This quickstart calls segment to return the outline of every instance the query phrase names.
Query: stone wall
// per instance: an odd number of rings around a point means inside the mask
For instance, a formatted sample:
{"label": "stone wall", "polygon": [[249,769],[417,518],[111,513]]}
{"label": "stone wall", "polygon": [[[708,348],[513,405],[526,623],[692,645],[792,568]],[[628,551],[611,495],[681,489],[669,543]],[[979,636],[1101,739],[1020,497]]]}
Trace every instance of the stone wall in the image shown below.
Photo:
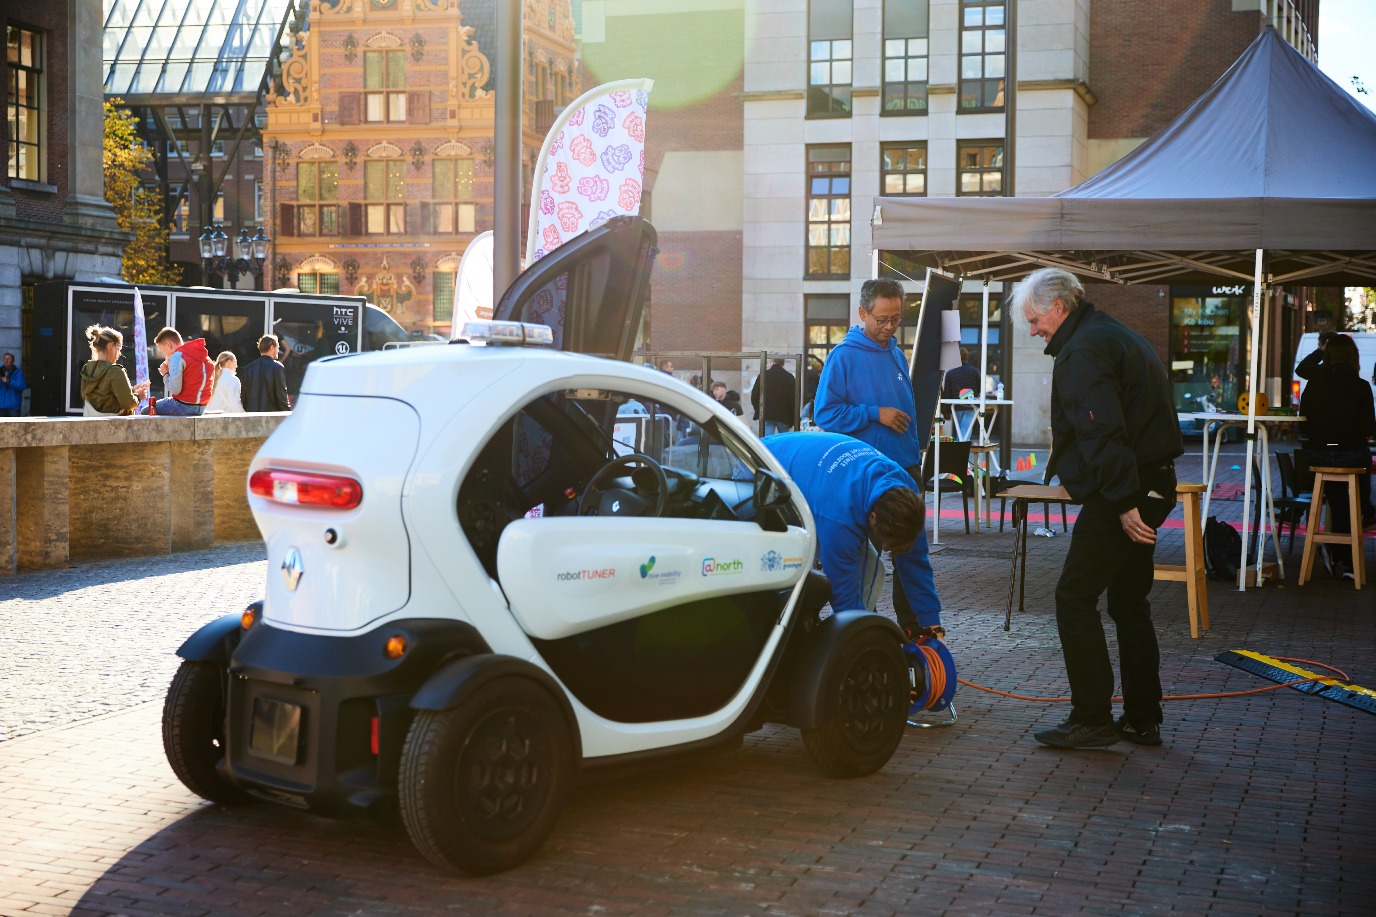
{"label": "stone wall", "polygon": [[260,446],[287,413],[197,417],[0,419],[0,576],[26,571],[62,567],[75,560],[147,555],[208,548],[216,542],[257,539],[259,534],[246,500],[247,468]]}

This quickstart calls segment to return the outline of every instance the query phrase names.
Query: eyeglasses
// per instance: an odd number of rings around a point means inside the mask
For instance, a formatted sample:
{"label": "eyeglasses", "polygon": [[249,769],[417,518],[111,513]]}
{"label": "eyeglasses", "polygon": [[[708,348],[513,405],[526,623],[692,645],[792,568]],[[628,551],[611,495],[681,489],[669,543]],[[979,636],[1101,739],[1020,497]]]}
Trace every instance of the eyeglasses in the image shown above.
{"label": "eyeglasses", "polygon": [[872,312],[868,312],[869,318],[876,324],[882,327],[898,327],[901,322],[901,315],[894,316],[885,318],[874,315]]}

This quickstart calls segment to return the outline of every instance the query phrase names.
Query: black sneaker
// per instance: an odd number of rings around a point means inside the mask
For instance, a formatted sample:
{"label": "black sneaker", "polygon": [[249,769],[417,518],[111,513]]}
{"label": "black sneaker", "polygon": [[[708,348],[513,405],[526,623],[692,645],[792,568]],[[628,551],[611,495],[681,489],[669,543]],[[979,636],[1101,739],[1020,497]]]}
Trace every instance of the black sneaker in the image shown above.
{"label": "black sneaker", "polygon": [[1116,725],[1117,734],[1121,737],[1136,744],[1147,746],[1160,746],[1162,742],[1159,725],[1154,723],[1138,726],[1133,724],[1124,716],[1119,719]]}
{"label": "black sneaker", "polygon": [[1107,747],[1117,743],[1120,735],[1113,721],[1100,725],[1089,725],[1068,720],[1053,728],[1035,733],[1034,738],[1041,744],[1056,748],[1066,749]]}

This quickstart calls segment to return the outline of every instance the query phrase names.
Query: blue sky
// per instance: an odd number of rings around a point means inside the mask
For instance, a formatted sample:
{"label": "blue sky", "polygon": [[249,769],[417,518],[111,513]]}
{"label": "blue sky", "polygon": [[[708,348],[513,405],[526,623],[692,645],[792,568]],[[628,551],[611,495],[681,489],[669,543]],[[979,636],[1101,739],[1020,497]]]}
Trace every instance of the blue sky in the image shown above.
{"label": "blue sky", "polygon": [[[1370,109],[1376,111],[1376,0],[1321,0],[1319,28],[1319,67],[1332,79]],[[1366,95],[1357,95],[1352,80],[1356,75],[1369,91]]]}

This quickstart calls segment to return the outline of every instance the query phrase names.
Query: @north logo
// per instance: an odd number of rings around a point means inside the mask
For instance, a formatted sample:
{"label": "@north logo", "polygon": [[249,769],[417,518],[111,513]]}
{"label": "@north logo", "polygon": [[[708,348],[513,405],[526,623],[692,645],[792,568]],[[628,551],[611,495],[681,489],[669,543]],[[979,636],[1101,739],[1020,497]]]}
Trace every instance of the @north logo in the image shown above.
{"label": "@north logo", "polygon": [[703,577],[738,574],[744,571],[746,565],[739,559],[719,560],[713,557],[703,559],[701,573]]}

